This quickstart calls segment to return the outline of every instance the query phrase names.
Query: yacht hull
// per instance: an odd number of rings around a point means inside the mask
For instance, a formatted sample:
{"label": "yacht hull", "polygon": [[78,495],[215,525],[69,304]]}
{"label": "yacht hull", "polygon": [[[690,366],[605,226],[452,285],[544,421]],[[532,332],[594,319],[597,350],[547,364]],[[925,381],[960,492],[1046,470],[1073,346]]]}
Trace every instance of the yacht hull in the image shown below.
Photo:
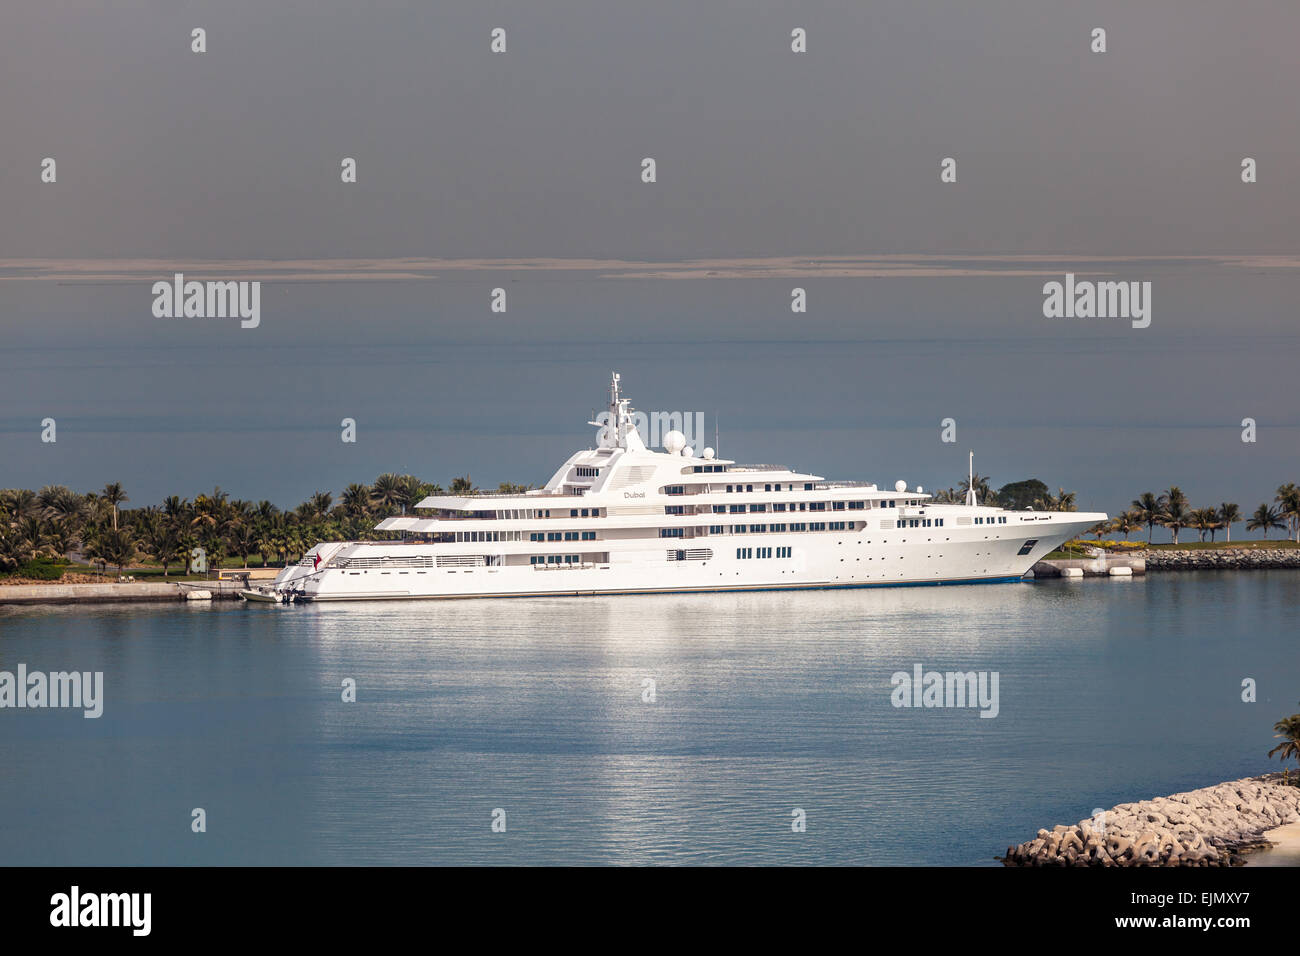
{"label": "yacht hull", "polygon": [[[964,528],[946,534],[920,533],[915,529],[807,536],[801,541],[788,534],[704,537],[685,541],[681,552],[665,546],[612,553],[610,562],[556,566],[524,565],[437,567],[438,548],[397,542],[340,543],[319,547],[329,558],[318,567],[289,568],[275,586],[292,591],[298,601],[342,601],[577,596],[952,585],[1019,581],[1046,553],[1095,524],[1097,515],[1035,517],[1031,527]],[[429,567],[354,568],[361,564],[404,559],[428,561]],[[756,558],[751,555],[788,553],[789,557]],[[702,556],[692,560],[673,559],[683,553]]]}

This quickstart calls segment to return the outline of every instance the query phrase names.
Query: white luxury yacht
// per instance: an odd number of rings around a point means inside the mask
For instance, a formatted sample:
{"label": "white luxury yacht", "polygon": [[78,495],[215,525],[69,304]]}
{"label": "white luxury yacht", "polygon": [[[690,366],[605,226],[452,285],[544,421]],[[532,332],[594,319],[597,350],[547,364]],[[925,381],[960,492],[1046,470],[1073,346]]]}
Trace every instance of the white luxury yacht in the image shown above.
{"label": "white luxury yacht", "polygon": [[386,518],[376,530],[400,533],[400,540],[320,543],[278,576],[270,592],[285,601],[494,597],[925,585],[1019,580],[1048,552],[1107,518],[1103,513],[1011,511],[978,505],[972,491],[964,504],[934,504],[929,495],[900,481],[889,491],[867,482],[829,481],[774,465],[742,465],[716,456],[712,447],[695,454],[678,430],[665,435],[663,451],[648,450],[634,423],[616,373],[610,387],[608,423],[601,423],[597,447],[573,453],[543,488],[516,494],[443,495],[424,498],[414,507],[420,514]]}

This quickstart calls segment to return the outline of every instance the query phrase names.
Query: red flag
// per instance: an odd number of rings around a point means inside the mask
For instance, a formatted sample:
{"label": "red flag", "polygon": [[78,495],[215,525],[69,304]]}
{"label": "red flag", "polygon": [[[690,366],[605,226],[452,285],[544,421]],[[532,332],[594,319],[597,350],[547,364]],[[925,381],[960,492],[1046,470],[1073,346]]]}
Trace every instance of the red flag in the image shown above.
{"label": "red flag", "polygon": [[313,568],[315,571],[318,567],[321,559],[321,557],[319,553],[314,556],[314,561]]}

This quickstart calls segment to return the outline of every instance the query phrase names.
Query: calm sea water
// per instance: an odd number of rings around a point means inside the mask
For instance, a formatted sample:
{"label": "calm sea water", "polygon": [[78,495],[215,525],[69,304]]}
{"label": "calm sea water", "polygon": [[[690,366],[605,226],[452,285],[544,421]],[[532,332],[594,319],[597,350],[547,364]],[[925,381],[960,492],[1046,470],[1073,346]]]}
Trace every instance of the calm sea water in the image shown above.
{"label": "calm sea water", "polygon": [[[1267,771],[1273,722],[1296,709],[1300,678],[1296,638],[1300,572],[1164,574],[1142,580],[847,591],[281,607],[236,605],[0,609],[0,669],[103,670],[106,702],[100,720],[55,710],[0,711],[0,864],[646,864],[983,864],[1043,826],[1080,820],[1097,808]],[[1000,714],[983,720],[972,710],[894,709],[890,675],[918,663],[939,670],[990,670],[1000,674]],[[1258,703],[1241,702],[1241,681],[1258,681]],[[191,833],[191,809],[206,810],[207,833]],[[340,700],[345,677],[357,682],[357,702]],[[807,814],[807,831],[791,832],[794,808]],[[490,829],[497,808],[506,810],[506,833]],[[655,681],[655,702],[643,701],[644,679]]]}

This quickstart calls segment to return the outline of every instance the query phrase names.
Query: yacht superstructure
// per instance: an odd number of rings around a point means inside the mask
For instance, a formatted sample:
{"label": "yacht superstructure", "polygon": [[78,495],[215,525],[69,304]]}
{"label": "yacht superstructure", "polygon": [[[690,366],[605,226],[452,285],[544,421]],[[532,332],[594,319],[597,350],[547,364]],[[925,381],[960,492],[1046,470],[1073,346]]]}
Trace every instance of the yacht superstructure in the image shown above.
{"label": "yacht superstructure", "polygon": [[616,372],[611,381],[608,422],[601,423],[596,447],[574,453],[541,489],[515,494],[439,495],[420,500],[414,514],[383,519],[376,530],[400,533],[400,540],[320,543],[277,577],[273,589],[283,597],[309,601],[613,594],[943,584],[1019,580],[1044,554],[1108,517],[1101,513],[1011,511],[979,505],[972,491],[964,504],[936,504],[919,486],[910,491],[901,480],[889,491],[867,482],[831,481],[776,465],[744,465],[717,457],[710,447],[696,454],[679,431],[666,434],[662,451],[648,449],[635,426]]}

